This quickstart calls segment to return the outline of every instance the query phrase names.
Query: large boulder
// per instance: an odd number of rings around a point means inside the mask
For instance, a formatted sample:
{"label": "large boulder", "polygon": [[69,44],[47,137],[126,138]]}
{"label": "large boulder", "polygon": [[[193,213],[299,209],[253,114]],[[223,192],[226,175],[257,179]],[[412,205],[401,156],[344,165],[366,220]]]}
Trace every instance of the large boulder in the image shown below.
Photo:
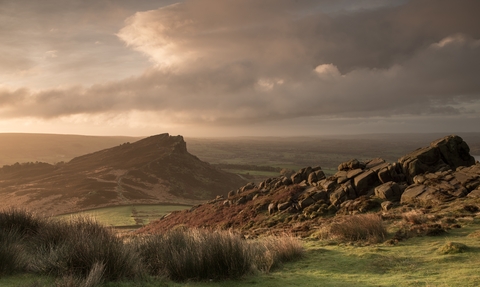
{"label": "large boulder", "polygon": [[417,175],[429,172],[446,171],[444,170],[455,169],[461,166],[470,166],[475,164],[475,160],[469,153],[470,150],[467,144],[459,136],[451,135],[435,141],[430,144],[430,146],[418,149],[410,154],[406,155],[398,160],[402,170],[406,177],[407,182],[410,184],[414,183],[413,178]]}
{"label": "large boulder", "polygon": [[354,178],[354,187],[358,196],[366,195],[374,188],[379,185],[379,180],[377,175],[374,171],[370,170],[365,171]]}
{"label": "large boulder", "polygon": [[402,186],[394,182],[387,182],[375,188],[375,195],[380,198],[383,199],[390,201],[396,202],[400,201],[401,197],[402,194],[405,188],[405,187]]}

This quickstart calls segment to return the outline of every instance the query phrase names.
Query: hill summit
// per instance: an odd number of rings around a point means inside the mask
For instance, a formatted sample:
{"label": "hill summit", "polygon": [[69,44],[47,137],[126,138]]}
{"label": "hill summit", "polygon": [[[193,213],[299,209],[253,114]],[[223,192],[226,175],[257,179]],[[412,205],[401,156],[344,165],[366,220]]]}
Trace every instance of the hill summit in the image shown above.
{"label": "hill summit", "polygon": [[51,215],[111,205],[167,203],[192,204],[224,194],[225,190],[241,186],[246,183],[237,176],[217,169],[188,153],[186,144],[182,136],[171,136],[166,133],[149,137],[133,143],[125,143],[118,146],[77,157],[66,163],[60,163],[53,165],[45,163],[27,163],[5,166],[0,169],[0,207],[24,207]]}

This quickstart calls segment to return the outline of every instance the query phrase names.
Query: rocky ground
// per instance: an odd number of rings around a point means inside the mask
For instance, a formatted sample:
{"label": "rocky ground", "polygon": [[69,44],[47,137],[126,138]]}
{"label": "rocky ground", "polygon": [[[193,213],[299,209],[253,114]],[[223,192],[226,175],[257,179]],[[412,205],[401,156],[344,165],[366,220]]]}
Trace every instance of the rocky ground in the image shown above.
{"label": "rocky ground", "polygon": [[172,213],[138,231],[140,233],[154,233],[180,225],[209,228],[234,229],[252,237],[275,233],[292,233],[303,237],[314,236],[325,226],[343,216],[369,212],[379,213],[386,222],[401,218],[405,222],[411,222],[409,226],[397,226],[395,236],[389,240],[395,241],[414,234],[431,234],[438,233],[450,228],[458,227],[457,219],[478,212],[480,204],[480,164],[470,155],[468,145],[460,137],[453,135],[436,140],[426,147],[418,149],[391,163],[379,158],[364,162],[354,159],[339,165],[337,173],[327,178],[320,166],[304,168],[293,174],[268,179],[258,184],[250,183],[236,190],[230,191],[227,198],[220,196],[207,203],[195,206],[189,210]]}

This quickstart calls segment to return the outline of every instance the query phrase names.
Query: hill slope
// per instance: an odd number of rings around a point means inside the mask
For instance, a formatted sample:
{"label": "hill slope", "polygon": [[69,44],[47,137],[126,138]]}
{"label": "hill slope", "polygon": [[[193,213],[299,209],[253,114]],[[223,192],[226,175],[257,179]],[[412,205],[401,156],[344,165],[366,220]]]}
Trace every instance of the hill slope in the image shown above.
{"label": "hill slope", "polygon": [[[462,212],[467,212],[464,206],[473,206],[476,211],[480,205],[480,165],[469,153],[469,146],[459,136],[448,136],[432,142],[429,146],[415,150],[393,163],[388,163],[379,158],[364,162],[353,160],[339,164],[337,173],[327,178],[320,167],[305,167],[293,175],[268,179],[258,184],[250,183],[234,192],[230,192],[227,198],[219,198],[208,203],[194,207],[190,210],[175,212],[143,228],[138,232],[155,233],[182,224],[193,227],[234,228],[247,234],[256,235],[267,233],[291,232],[304,236],[310,235],[338,215],[352,214],[383,210],[388,211],[395,207],[422,207],[428,210],[458,208]],[[459,205],[451,204],[459,201]]]}
{"label": "hill slope", "polygon": [[163,202],[174,203],[191,204],[223,194],[228,190],[243,185],[244,181],[237,176],[216,169],[187,152],[184,137],[161,134],[132,143],[128,143],[75,158],[69,162],[53,165],[45,163],[29,163],[6,166],[0,169],[0,208],[13,207],[24,207],[49,214],[57,214],[110,205],[121,205],[139,203],[159,203]]}

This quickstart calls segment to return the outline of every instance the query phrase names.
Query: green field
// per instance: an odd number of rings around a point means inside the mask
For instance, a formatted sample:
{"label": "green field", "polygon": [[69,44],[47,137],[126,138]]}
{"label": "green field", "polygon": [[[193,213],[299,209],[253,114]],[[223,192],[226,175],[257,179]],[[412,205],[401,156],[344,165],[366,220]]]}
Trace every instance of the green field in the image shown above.
{"label": "green field", "polygon": [[73,216],[82,215],[93,217],[99,222],[107,226],[112,226],[118,228],[133,228],[142,226],[148,224],[150,221],[158,219],[166,214],[173,212],[173,211],[187,209],[191,207],[186,205],[129,205],[127,206],[122,206],[108,207],[89,210],[71,214],[66,214],[57,216],[61,218],[69,218]]}

